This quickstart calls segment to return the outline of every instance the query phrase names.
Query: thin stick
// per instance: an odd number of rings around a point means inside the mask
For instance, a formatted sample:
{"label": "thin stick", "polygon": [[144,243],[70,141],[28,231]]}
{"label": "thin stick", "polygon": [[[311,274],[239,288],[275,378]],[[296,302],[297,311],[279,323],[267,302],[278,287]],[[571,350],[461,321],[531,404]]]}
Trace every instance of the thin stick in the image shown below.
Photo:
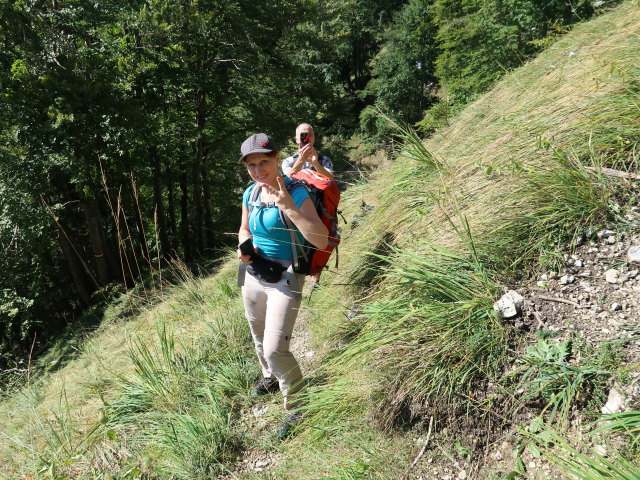
{"label": "thin stick", "polygon": [[542,300],[543,300],[562,303],[568,304],[580,309],[589,308],[590,308],[590,306],[584,305],[580,305],[577,303],[573,301],[566,299],[561,298],[538,295],[537,297]]}
{"label": "thin stick", "polygon": [[600,172],[605,175],[618,178],[629,179],[637,179],[640,177],[636,174],[626,172],[610,168],[602,167],[603,168],[592,167],[588,167],[583,167],[587,170],[596,172]]}
{"label": "thin stick", "polygon": [[414,460],[410,467],[407,470],[405,477],[406,478],[408,477],[408,473],[413,469],[425,452],[429,442],[432,430],[433,418],[433,416],[431,416],[429,424],[427,436],[424,444],[421,450]]}

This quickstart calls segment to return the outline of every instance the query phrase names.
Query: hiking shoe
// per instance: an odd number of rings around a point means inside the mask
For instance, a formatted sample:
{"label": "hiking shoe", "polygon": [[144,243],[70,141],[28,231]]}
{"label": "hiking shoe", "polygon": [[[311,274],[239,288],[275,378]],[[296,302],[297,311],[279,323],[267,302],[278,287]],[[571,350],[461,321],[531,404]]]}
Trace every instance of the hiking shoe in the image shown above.
{"label": "hiking shoe", "polygon": [[280,426],[278,430],[278,437],[283,440],[289,437],[296,426],[302,417],[302,413],[295,413],[288,415]]}
{"label": "hiking shoe", "polygon": [[256,384],[252,393],[254,395],[263,395],[279,391],[279,383],[277,379],[273,378],[263,378]]}

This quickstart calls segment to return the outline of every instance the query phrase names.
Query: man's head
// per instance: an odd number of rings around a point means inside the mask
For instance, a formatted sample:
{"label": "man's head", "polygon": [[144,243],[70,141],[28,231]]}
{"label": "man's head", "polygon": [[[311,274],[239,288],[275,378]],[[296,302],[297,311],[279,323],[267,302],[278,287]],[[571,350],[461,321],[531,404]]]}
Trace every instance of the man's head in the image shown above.
{"label": "man's head", "polygon": [[[313,128],[310,124],[306,123],[302,123],[296,128],[295,141],[297,145],[299,150],[303,148],[307,144],[314,145],[315,137]],[[306,133],[308,137],[306,137],[308,141],[303,142],[301,138],[301,134],[303,134]]]}

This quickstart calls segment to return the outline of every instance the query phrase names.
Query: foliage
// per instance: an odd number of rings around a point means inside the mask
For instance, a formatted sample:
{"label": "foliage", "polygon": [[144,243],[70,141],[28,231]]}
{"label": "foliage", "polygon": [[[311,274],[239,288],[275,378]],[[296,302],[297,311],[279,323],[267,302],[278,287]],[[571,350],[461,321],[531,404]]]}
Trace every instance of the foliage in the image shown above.
{"label": "foliage", "polygon": [[582,0],[570,3],[559,0],[541,2],[537,0],[488,0],[474,1],[434,0],[432,14],[438,29],[437,38],[443,51],[436,61],[436,75],[442,84],[446,85],[454,102],[465,103],[487,89],[505,72],[521,64],[538,50],[532,40],[546,37],[556,25],[566,26],[589,17],[594,11],[590,0]]}
{"label": "foliage", "polygon": [[23,308],[12,322],[25,332],[10,334],[21,354],[35,334],[41,343],[93,302],[92,294],[114,280],[130,286],[177,255],[189,263],[217,255],[234,240],[228,234],[237,229],[238,202],[230,201],[246,182],[237,171],[237,149],[243,138],[259,129],[271,133],[282,146],[301,120],[319,125],[319,137],[346,138],[354,129],[360,102],[358,94],[370,77],[369,58],[377,50],[378,32],[386,26],[400,1],[336,0],[324,6],[314,1],[278,0],[269,4],[266,17],[263,6],[244,0],[170,2],[163,0],[89,2],[85,0],[47,3],[16,0],[3,3],[0,31],[3,107],[0,117],[0,239],[7,255],[0,261],[1,289],[31,304],[29,315]]}
{"label": "foliage", "polygon": [[418,131],[424,134],[429,135],[438,129],[449,125],[449,120],[451,113],[451,106],[448,101],[441,101],[436,103],[426,110],[423,118],[418,122],[415,125]]}
{"label": "foliage", "polygon": [[435,100],[433,95],[437,81],[434,71],[434,63],[439,51],[435,37],[435,28],[428,13],[431,0],[410,0],[394,17],[393,24],[385,33],[380,51],[372,61],[372,78],[367,85],[364,94],[371,96],[374,100],[372,105],[365,108],[360,115],[360,126],[365,133],[381,135],[390,133],[383,120],[375,115],[378,110],[398,122],[413,123],[420,119],[424,110]]}
{"label": "foliage", "polygon": [[514,371],[514,376],[519,379],[516,390],[523,391],[522,402],[540,399],[544,405],[543,412],[549,411],[549,424],[557,423],[564,426],[569,420],[571,409],[579,403],[585,404],[598,379],[607,377],[612,373],[599,365],[591,364],[582,364],[572,356],[570,341],[553,342],[540,338],[537,345],[528,347],[519,363],[522,365]]}

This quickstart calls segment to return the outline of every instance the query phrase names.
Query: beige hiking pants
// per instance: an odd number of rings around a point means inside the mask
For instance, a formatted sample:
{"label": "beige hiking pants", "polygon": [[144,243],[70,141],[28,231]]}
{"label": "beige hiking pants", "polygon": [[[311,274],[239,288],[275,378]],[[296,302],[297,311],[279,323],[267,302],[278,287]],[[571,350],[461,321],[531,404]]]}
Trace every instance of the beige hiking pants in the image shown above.
{"label": "beige hiking pants", "polygon": [[302,374],[297,361],[289,349],[292,334],[301,301],[301,293],[304,282],[304,275],[296,275],[298,291],[293,292],[285,280],[275,283],[262,282],[250,274],[246,274],[242,291],[246,315],[249,325],[264,378],[276,378],[279,382],[279,386],[284,398],[284,406],[287,411],[295,408],[296,404],[292,397],[302,386]]}

